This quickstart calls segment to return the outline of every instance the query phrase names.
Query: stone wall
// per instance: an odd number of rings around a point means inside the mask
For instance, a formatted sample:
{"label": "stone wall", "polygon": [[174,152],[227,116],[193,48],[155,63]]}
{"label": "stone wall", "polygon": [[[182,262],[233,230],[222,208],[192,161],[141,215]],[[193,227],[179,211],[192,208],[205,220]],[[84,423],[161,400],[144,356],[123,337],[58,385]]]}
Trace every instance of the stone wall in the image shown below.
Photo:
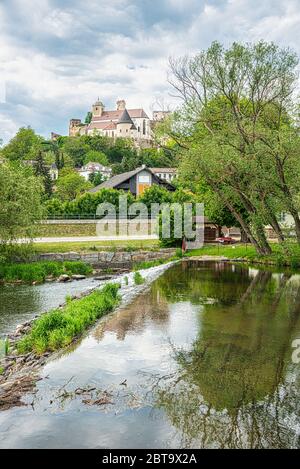
{"label": "stone wall", "polygon": [[115,251],[116,252],[108,251],[81,253],[74,252],[62,253],[50,253],[40,254],[33,260],[38,261],[52,260],[50,261],[82,261],[99,268],[130,268],[135,263],[160,259],[167,259],[171,257],[175,254],[176,249],[171,248],[169,249],[161,249],[158,251],[135,251],[131,252]]}

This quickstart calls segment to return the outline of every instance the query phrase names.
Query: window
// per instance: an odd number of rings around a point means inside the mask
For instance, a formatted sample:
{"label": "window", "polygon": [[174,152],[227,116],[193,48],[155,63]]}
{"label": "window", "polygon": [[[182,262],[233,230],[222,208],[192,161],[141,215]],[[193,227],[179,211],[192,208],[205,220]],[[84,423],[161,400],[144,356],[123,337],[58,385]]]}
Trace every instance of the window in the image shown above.
{"label": "window", "polygon": [[143,135],[147,134],[146,133],[146,122],[147,121],[143,120]]}
{"label": "window", "polygon": [[150,175],[145,174],[143,175],[139,175],[139,178],[138,176],[139,183],[150,183]]}

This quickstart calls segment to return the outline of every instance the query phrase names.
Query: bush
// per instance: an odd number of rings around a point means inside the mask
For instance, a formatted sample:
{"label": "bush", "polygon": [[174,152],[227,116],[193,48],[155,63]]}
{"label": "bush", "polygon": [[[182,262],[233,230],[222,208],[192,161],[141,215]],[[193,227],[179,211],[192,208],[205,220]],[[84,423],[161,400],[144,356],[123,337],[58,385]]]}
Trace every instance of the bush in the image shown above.
{"label": "bush", "polygon": [[85,297],[78,300],[68,301],[64,308],[53,310],[43,315],[35,321],[31,330],[24,338],[19,341],[17,345],[18,353],[22,354],[33,351],[38,354],[41,354],[48,350],[54,351],[71,343],[73,339],[84,331],[87,327],[95,322],[98,318],[111,311],[118,303],[118,290],[121,286],[117,284],[107,284],[102,290],[98,290]]}
{"label": "bush", "polygon": [[135,285],[140,285],[144,283],[145,281],[145,280],[140,273],[140,272],[136,271],[138,272],[135,272],[134,277],[134,281]]}
{"label": "bush", "polygon": [[29,283],[36,282],[40,283],[45,281],[47,276],[58,277],[66,272],[69,275],[76,274],[87,275],[92,272],[92,267],[88,264],[78,261],[68,261],[64,262],[48,261],[40,262],[13,264],[0,264],[0,279],[1,279],[7,282],[21,281],[25,283]]}

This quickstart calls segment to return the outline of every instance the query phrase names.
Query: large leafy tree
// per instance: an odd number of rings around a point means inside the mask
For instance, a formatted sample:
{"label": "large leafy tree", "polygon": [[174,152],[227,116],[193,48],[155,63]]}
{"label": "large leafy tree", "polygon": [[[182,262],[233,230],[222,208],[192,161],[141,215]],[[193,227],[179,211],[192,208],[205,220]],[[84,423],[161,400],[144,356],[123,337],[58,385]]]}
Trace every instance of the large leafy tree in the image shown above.
{"label": "large leafy tree", "polygon": [[6,146],[1,149],[1,154],[7,159],[12,161],[21,160],[34,160],[40,148],[43,141],[42,137],[38,136],[32,128],[28,127],[22,127]]}
{"label": "large leafy tree", "polygon": [[84,140],[79,137],[69,137],[63,141],[62,150],[63,152],[71,158],[75,167],[81,167],[84,163],[86,155],[89,151],[90,149],[88,145],[84,142]]}
{"label": "large leafy tree", "polygon": [[[196,177],[202,177],[230,211],[260,253],[267,254],[270,250],[264,231],[264,224],[271,224],[282,242],[283,238],[276,216],[279,210],[286,208],[294,217],[298,241],[300,242],[300,223],[296,202],[298,180],[292,177],[292,168],[296,169],[299,164],[299,140],[293,117],[292,97],[297,77],[296,71],[297,57],[289,49],[281,49],[275,45],[262,42],[252,45],[233,44],[227,51],[216,41],[209,49],[191,58],[186,58],[170,61],[173,74],[173,85],[183,99],[184,103],[176,127],[175,138],[180,135],[181,144],[186,150],[186,157]],[[243,206],[247,214],[247,218],[236,206]]]}
{"label": "large leafy tree", "polygon": [[33,175],[31,168],[14,163],[5,163],[0,166],[0,239],[2,244],[10,243],[21,237],[26,237],[30,238],[33,236],[35,224],[41,219],[43,212],[41,202],[41,197],[43,190],[42,184],[38,177]]}
{"label": "large leafy tree", "polygon": [[71,171],[63,175],[58,178],[56,186],[56,196],[63,201],[70,201],[74,199],[79,195],[84,193],[84,192],[92,187],[91,183],[87,181],[75,171]]}
{"label": "large leafy tree", "polygon": [[107,155],[104,153],[99,151],[93,150],[89,150],[84,159],[84,164],[86,164],[90,162],[94,162],[99,163],[105,166],[107,166],[109,165],[109,161]]}

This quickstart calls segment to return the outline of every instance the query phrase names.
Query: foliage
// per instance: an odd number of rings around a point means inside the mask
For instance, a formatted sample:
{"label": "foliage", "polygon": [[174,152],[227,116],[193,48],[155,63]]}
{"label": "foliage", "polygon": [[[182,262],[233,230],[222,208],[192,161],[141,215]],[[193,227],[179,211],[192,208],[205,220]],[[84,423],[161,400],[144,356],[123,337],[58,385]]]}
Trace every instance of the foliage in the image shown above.
{"label": "foliage", "polygon": [[87,181],[75,171],[72,171],[65,175],[60,177],[59,178],[56,185],[56,196],[60,198],[63,201],[69,201],[73,200],[77,196],[83,193],[92,187],[91,183]]}
{"label": "foliage", "polygon": [[135,285],[140,285],[144,283],[145,281],[145,280],[140,273],[141,272],[136,271],[134,274],[134,281]]}
{"label": "foliage", "polygon": [[107,284],[101,291],[97,290],[83,298],[70,301],[61,309],[56,309],[44,314],[34,322],[33,326],[30,332],[17,343],[18,353],[25,353],[33,351],[38,354],[41,354],[48,350],[57,350],[71,343],[74,338],[79,336],[85,329],[105,314],[113,310],[118,303],[118,294],[119,284]]}
{"label": "foliage", "polygon": [[41,177],[43,183],[45,196],[48,198],[51,197],[52,193],[52,182],[49,170],[45,163],[44,158],[44,157],[41,151],[39,151],[37,155],[36,162],[34,166],[34,169],[36,176]]}
{"label": "foliage", "polygon": [[46,277],[50,276],[54,277],[58,277],[63,274],[73,275],[74,274],[89,275],[92,271],[91,266],[80,261],[61,262],[49,261],[44,261],[42,262],[23,263],[5,264],[0,264],[0,279],[9,282],[21,281],[25,283],[29,283],[36,282],[40,283],[45,281]]}
{"label": "foliage", "polygon": [[182,156],[182,165],[186,171],[186,181],[204,181],[218,197],[222,206],[227,208],[246,234],[260,254],[269,254],[271,250],[264,232],[264,225],[271,225],[281,242],[285,240],[277,219],[278,213],[284,210],[290,212],[294,219],[298,242],[300,242],[300,222],[297,205],[299,164],[299,154],[300,140],[294,110],[292,95],[297,78],[297,57],[292,51],[262,42],[244,45],[234,43],[228,50],[215,41],[208,49],[191,58],[186,57],[171,61],[174,88],[183,96],[184,104],[173,120],[170,131],[184,149]]}
{"label": "foliage", "polygon": [[156,184],[154,184],[147,189],[146,189],[144,193],[143,194],[139,196],[138,201],[145,204],[147,207],[150,213],[151,208],[151,204],[156,203],[160,204],[167,203],[172,203],[173,200],[172,193],[170,192],[166,189]]}
{"label": "foliage", "polygon": [[74,164],[75,167],[79,167],[83,166],[85,159],[86,154],[89,152],[89,146],[80,138],[82,137],[68,137],[63,141],[62,151],[68,155],[72,160]]}
{"label": "foliage", "polygon": [[94,150],[89,150],[85,156],[84,159],[84,164],[87,164],[91,162],[95,163],[99,163],[103,165],[103,166],[107,166],[109,165],[109,161],[107,156],[105,153]]}
{"label": "foliage", "polygon": [[90,123],[92,119],[92,112],[91,111],[87,112],[87,114],[85,120],[85,124],[90,124]]}
{"label": "foliage", "polygon": [[102,173],[100,172],[94,172],[89,175],[89,180],[95,187],[101,184],[105,179]]}
{"label": "foliage", "polygon": [[4,243],[11,242],[20,237],[30,238],[33,236],[35,223],[41,219],[43,212],[41,202],[42,186],[39,180],[32,173],[31,168],[25,167],[17,163],[0,164],[0,238]]}
{"label": "foliage", "polygon": [[38,152],[41,146],[43,139],[34,132],[34,130],[29,127],[22,127],[6,146],[1,149],[1,155],[5,158],[12,161],[21,160],[35,160]]}

